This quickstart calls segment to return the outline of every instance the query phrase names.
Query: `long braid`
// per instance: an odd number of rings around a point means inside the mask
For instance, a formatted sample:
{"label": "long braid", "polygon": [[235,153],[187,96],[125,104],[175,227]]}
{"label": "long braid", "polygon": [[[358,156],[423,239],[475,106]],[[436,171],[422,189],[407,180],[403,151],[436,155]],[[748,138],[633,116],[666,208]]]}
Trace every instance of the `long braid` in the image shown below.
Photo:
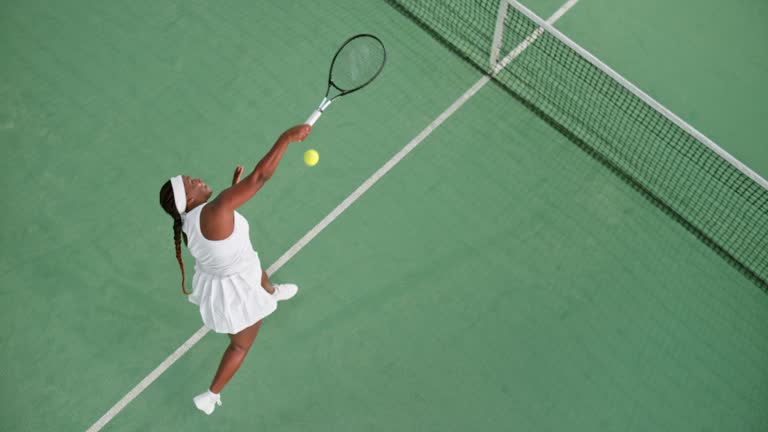
{"label": "long braid", "polygon": [[186,295],[191,294],[185,290],[185,273],[181,250],[181,239],[183,238],[185,245],[187,242],[186,234],[183,233],[182,228],[183,225],[182,220],[175,206],[175,202],[171,182],[167,181],[161,188],[160,193],[160,204],[164,211],[170,215],[174,221],[173,226],[176,257],[180,267],[182,279],[182,292]]}
{"label": "long braid", "polygon": [[[191,294],[185,291],[185,277],[184,266],[182,258],[181,247],[182,228],[183,222],[182,224],[181,217],[177,214],[174,220],[174,226],[173,224],[175,248],[177,260],[180,266],[181,273],[182,279],[182,292],[186,295]],[[185,239],[185,245],[186,243],[186,237]]]}

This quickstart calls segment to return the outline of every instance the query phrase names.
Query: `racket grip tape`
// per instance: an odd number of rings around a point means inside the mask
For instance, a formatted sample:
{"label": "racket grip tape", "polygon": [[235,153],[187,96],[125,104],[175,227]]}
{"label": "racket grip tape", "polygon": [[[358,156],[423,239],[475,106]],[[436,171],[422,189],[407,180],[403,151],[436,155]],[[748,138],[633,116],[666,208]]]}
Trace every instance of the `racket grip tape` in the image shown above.
{"label": "racket grip tape", "polygon": [[305,124],[307,124],[311,126],[313,126],[318,119],[319,119],[323,112],[318,109],[313,112],[305,122]]}

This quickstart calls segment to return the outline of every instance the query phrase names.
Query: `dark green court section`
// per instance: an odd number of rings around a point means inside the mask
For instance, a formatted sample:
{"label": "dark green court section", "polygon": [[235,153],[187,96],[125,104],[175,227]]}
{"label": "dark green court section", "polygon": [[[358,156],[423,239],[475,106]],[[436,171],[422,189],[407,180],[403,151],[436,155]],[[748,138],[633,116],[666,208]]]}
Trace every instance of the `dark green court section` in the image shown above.
{"label": "dark green court section", "polygon": [[[520,107],[507,101],[505,92],[488,87],[290,263],[282,273],[304,282],[303,295],[269,320],[253,360],[230,389],[215,424],[222,429],[319,430],[697,430],[714,425],[716,430],[749,430],[766,423],[763,359],[768,351],[766,295],[638,195]],[[223,346],[209,338],[118,419],[111,430],[164,429],[207,430],[175,397],[196,391],[190,375],[216,360]]]}
{"label": "dark green court section", "polygon": [[768,106],[765,102],[768,98],[768,51],[765,46],[768,39],[768,3],[760,0],[725,2],[712,0],[696,1],[669,1],[655,0],[639,2],[606,0],[582,0],[558,23],[558,28],[700,131],[764,178],[768,178],[768,147],[765,143],[768,135]]}
{"label": "dark green court section", "polygon": [[[31,2],[3,3],[1,38],[3,95],[1,112],[10,113],[10,127],[0,131],[5,157],[1,159],[3,194],[13,205],[4,206],[0,236],[2,246],[2,412],[3,430],[79,430],[90,425],[201,326],[199,315],[181,294],[179,272],[174,255],[171,221],[157,206],[158,187],[170,176],[182,172],[205,178],[217,189],[225,186],[236,163],[253,166],[285,128],[304,120],[318,104],[324,91],[328,64],[337,45],[351,34],[368,31],[381,35],[390,48],[389,64],[379,84],[330,108],[307,144],[290,148],[274,180],[242,212],[251,220],[253,241],[268,266],[461,93],[476,76],[473,71],[434,46],[430,38],[415,29],[402,32],[400,16],[383,3],[348,2],[336,11],[336,2],[308,2],[264,8],[245,1],[219,5],[206,2],[157,2],[153,0],[125,5],[96,2]],[[320,150],[321,163],[310,171],[301,161],[301,153],[310,145]],[[192,376],[196,388],[206,388],[217,361]],[[435,63],[450,67],[454,74],[441,80],[432,75]],[[179,407],[188,408],[191,394],[179,393]],[[187,275],[191,280],[193,263],[186,254]]]}
{"label": "dark green court section", "polygon": [[[210,333],[103,430],[108,431],[234,430],[313,431],[382,430],[627,431],[762,430],[768,428],[764,406],[768,396],[768,297],[707,247],[495,86],[490,84],[274,276],[277,281],[297,281],[302,292],[267,320],[248,359],[222,395],[224,405],[208,418],[195,410],[190,398],[208,386],[227,339]],[[251,222],[251,237],[267,267],[480,77],[385,3],[377,1],[299,1],[270,5],[241,2],[4,2],[0,8],[0,130],[2,190],[6,201],[0,227],[0,346],[0,429],[12,431],[85,430],[201,326],[199,315],[181,294],[169,219],[157,206],[157,191],[164,180],[180,171],[207,179],[215,187],[225,187],[235,164],[254,164],[283,129],[304,119],[318,102],[329,57],[340,40],[364,30],[381,36],[390,51],[388,67],[374,87],[331,106],[306,143],[290,148],[274,179],[241,211]],[[304,168],[300,154],[310,146],[320,150],[320,165]],[[189,279],[194,262],[185,254]]]}

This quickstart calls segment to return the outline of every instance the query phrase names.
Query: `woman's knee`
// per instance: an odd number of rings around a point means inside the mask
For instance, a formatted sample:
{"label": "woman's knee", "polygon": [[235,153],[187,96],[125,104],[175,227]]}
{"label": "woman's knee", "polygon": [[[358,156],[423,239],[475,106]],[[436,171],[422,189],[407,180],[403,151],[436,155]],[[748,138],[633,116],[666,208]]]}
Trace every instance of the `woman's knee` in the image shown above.
{"label": "woman's knee", "polygon": [[233,350],[237,351],[241,351],[247,353],[254,341],[259,329],[261,325],[261,320],[255,324],[245,329],[239,333],[230,336],[230,346]]}
{"label": "woman's knee", "polygon": [[236,341],[234,341],[234,340],[230,342],[230,350],[240,353],[245,354],[249,351],[251,346],[252,346],[252,342]]}

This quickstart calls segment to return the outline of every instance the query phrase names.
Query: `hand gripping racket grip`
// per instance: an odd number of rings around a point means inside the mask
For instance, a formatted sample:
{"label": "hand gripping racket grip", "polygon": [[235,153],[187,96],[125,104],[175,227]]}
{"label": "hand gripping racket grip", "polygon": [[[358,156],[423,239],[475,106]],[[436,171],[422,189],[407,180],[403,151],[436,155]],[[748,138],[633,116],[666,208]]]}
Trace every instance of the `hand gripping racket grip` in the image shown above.
{"label": "hand gripping racket grip", "polygon": [[319,106],[310,116],[304,123],[313,126],[320,117],[325,109],[331,104],[332,100],[324,98]]}

